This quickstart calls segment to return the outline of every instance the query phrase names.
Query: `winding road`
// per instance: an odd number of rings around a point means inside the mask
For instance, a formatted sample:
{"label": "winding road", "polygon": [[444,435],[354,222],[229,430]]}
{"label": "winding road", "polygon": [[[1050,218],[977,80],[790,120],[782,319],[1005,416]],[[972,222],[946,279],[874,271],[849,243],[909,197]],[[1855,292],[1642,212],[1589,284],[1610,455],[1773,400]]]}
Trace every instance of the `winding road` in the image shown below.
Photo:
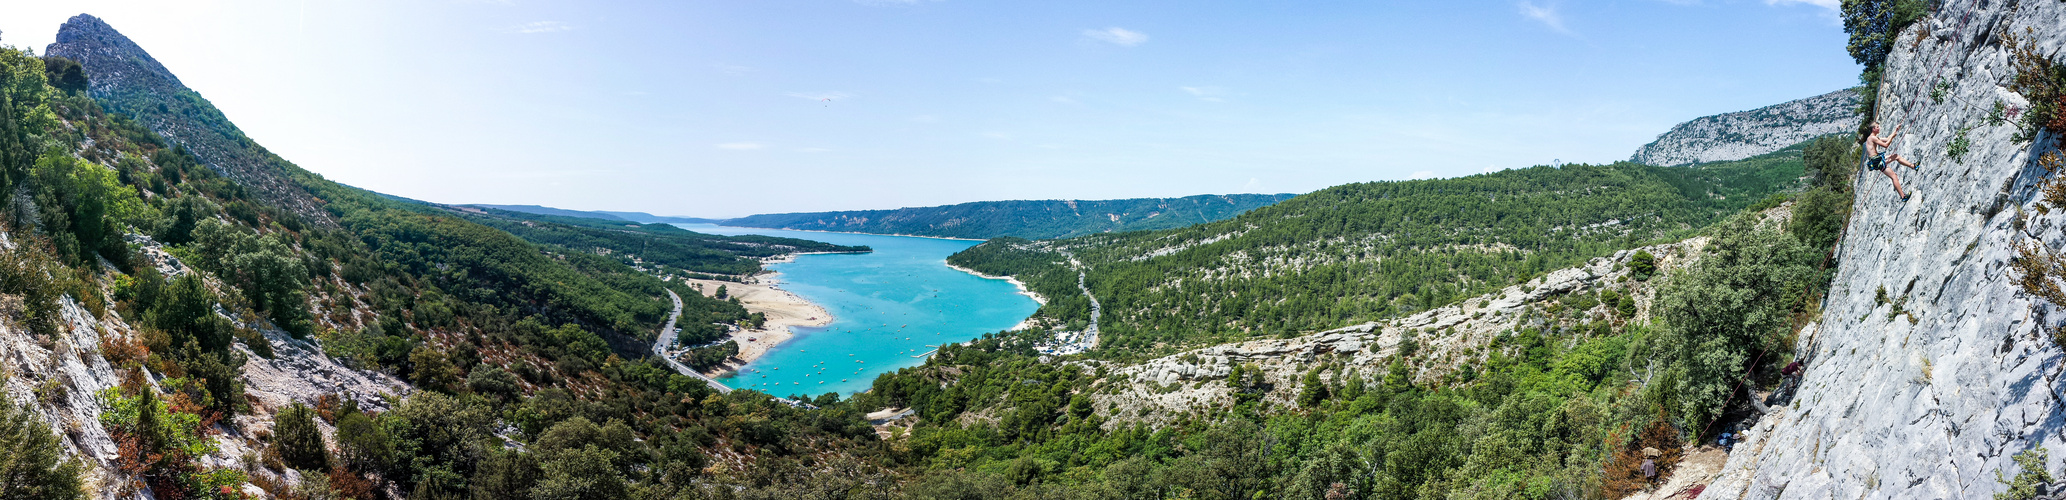
{"label": "winding road", "polygon": [[720,393],[729,393],[732,389],[675,360],[666,353],[666,347],[673,345],[676,337],[675,326],[679,318],[682,308],[682,301],[678,294],[671,290],[666,290],[673,303],[673,309],[668,320],[661,330],[653,347],[653,352],[678,372],[701,379],[712,388]]}

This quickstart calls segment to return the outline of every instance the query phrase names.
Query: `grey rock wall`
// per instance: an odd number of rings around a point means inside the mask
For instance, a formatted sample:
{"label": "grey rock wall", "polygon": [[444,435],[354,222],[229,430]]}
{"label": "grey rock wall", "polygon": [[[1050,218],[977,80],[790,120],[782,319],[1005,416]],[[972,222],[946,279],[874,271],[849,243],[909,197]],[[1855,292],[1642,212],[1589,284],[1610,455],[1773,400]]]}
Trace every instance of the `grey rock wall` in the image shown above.
{"label": "grey rock wall", "polygon": [[[2017,245],[2036,241],[2058,250],[2062,246],[2061,215],[2035,216],[2036,186],[2048,174],[2033,163],[2032,145],[2011,142],[2015,125],[1989,125],[1985,118],[1996,99],[2012,107],[2027,104],[2004,87],[2012,75],[2006,48],[1989,34],[2032,27],[2046,51],[2058,51],[2066,37],[2066,3],[2055,1],[1989,1],[1948,2],[1943,11],[1905,32],[1889,63],[1888,82],[1878,102],[1881,122],[1907,125],[1894,151],[1921,159],[1921,170],[1898,170],[1916,195],[1906,203],[1897,197],[1885,175],[1864,171],[1858,178],[1854,216],[1838,251],[1839,271],[1817,328],[1801,335],[1798,354],[1809,359],[1802,389],[1793,401],[1761,419],[1702,498],[1986,498],[2004,489],[1995,474],[2015,475],[2012,454],[2041,445],[2052,451],[2047,467],[2056,474],[2066,453],[2066,420],[2057,383],[2065,357],[2046,332],[2066,319],[2057,306],[2040,302],[2021,292],[2011,263]],[[1955,161],[1947,151],[1964,129],[1971,152]],[[1938,80],[1951,83],[1941,103],[1927,96]],[[1882,287],[1891,301],[1874,300]]]}
{"label": "grey rock wall", "polygon": [[1661,166],[1676,166],[1697,163],[1738,160],[1772,152],[1814,137],[1828,134],[1853,132],[1860,121],[1855,111],[1859,96],[1854,89],[1846,89],[1752,110],[1702,117],[1679,124],[1635,152],[1630,161]]}

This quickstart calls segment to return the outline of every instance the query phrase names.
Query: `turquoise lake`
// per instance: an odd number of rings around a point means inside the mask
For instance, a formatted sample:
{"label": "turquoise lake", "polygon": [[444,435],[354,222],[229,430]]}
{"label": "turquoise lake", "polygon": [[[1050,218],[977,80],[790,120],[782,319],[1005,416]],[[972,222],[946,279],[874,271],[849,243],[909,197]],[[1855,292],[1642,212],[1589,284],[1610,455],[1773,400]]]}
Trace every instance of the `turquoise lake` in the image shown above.
{"label": "turquoise lake", "polygon": [[675,224],[690,231],[726,235],[753,234],[799,238],[845,245],[869,245],[874,253],[801,255],[791,262],[769,265],[769,269],[780,273],[781,287],[817,304],[832,314],[835,320],[825,327],[791,327],[796,336],[743,368],[737,375],[717,380],[736,389],[753,389],[779,396],[813,396],[831,391],[844,395],[869,390],[876,375],[924,363],[921,356],[940,344],[963,342],[1012,327],[1033,314],[1039,305],[1005,280],[987,279],[949,268],[944,258],[980,242],[972,241],[844,233],[804,232],[694,224]]}

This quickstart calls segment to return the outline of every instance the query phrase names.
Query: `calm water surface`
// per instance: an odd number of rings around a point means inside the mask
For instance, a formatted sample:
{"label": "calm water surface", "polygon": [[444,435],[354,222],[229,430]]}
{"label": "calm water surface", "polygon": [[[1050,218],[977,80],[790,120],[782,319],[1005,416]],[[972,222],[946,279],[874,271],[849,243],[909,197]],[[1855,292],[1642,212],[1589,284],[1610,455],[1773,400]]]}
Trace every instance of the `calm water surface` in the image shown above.
{"label": "calm water surface", "polygon": [[920,356],[942,344],[963,342],[1009,328],[1030,316],[1039,305],[1005,281],[982,278],[946,267],[946,256],[979,243],[974,241],[841,233],[804,232],[694,224],[676,224],[691,231],[727,235],[752,234],[800,238],[846,245],[869,245],[875,251],[868,254],[801,255],[792,262],[768,266],[780,274],[781,287],[819,305],[834,314],[835,321],[826,327],[792,327],[797,336],[744,367],[736,376],[718,380],[734,388],[753,389],[780,396],[797,395],[811,396],[831,392],[850,394],[869,389],[876,375],[924,363]]}

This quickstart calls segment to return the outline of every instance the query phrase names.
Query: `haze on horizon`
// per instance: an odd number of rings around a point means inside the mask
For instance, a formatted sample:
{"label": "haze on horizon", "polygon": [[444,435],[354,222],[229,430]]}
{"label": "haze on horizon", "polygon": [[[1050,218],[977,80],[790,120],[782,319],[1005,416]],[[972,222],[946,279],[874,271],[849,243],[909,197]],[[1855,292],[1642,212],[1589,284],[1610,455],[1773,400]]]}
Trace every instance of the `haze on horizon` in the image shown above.
{"label": "haze on horizon", "polygon": [[13,2],[0,22],[0,43],[43,50],[65,19],[83,12],[100,17],[134,40],[270,150],[331,179],[384,193],[437,202],[519,204],[711,217],[777,212],[890,208],[1005,199],[1100,199],[1244,192],[1303,192],[1350,182],[1453,176],[1553,162],[1615,162],[1681,120],[1784,102],[1856,84],[1857,68],[1841,50],[1845,37],[1828,0],[1571,2],[1325,2],[1285,9],[1226,2],[1057,2],[993,4],[960,0],[588,2],[497,0],[263,2],[258,0]]}

